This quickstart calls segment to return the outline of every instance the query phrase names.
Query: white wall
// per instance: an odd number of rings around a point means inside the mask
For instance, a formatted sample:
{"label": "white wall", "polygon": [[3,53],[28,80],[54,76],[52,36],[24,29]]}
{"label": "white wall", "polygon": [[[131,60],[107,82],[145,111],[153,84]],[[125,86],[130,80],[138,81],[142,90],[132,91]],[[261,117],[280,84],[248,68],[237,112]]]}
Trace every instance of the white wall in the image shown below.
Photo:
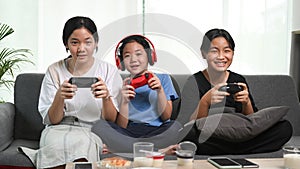
{"label": "white wall", "polygon": [[[45,72],[46,68],[52,63],[67,56],[61,39],[63,26],[66,20],[73,16],[82,15],[92,18],[96,23],[100,32],[100,39],[98,56],[114,64],[114,48],[120,39],[131,33],[142,33],[144,27],[146,34],[155,45],[158,55],[158,63],[151,69],[173,73],[192,73],[204,69],[206,65],[200,54],[199,49],[203,34],[208,30],[215,27],[227,29],[235,39],[236,45],[235,58],[230,70],[245,74],[289,74],[290,31],[300,28],[299,12],[297,8],[300,4],[297,0],[193,0],[146,0],[145,9],[146,13],[145,24],[143,28],[142,7],[142,0],[26,0],[0,0],[0,21],[11,25],[16,31],[10,38],[0,44],[17,48],[30,48],[34,54],[32,58],[36,65],[21,66],[22,72]],[[0,94],[11,99],[13,94],[2,94],[0,89]]]}
{"label": "white wall", "polygon": [[293,0],[292,13],[293,13],[292,16],[292,29],[293,31],[297,31],[300,30],[300,11],[299,9],[300,5],[300,1],[298,0]]}
{"label": "white wall", "polygon": [[[0,22],[7,24],[13,28],[15,32],[4,39],[0,43],[0,49],[2,50],[3,47],[16,48],[14,49],[24,48],[29,49],[33,52],[33,56],[30,58],[33,62],[37,62],[38,58],[37,52],[38,46],[38,40],[37,42],[38,36],[38,3],[34,0],[28,0],[24,1],[20,0],[0,0],[0,8],[1,6],[0,14]],[[23,66],[21,71],[27,72],[28,71],[36,71],[36,65],[27,64]]]}
{"label": "white wall", "polygon": [[[94,20],[100,32],[100,46],[102,43],[102,35],[101,29],[112,22],[126,16],[136,14],[137,12],[136,0],[131,0],[131,3],[127,3],[127,1],[119,0],[88,0],[84,1],[80,0],[41,0],[39,6],[39,23],[40,27],[39,32],[39,59],[40,57],[39,66],[40,64],[39,71],[44,72],[49,65],[49,64],[65,57],[68,55],[65,50],[62,40],[62,32],[64,24],[70,17],[77,16],[87,16]],[[115,32],[110,32],[113,34]]]}
{"label": "white wall", "polygon": [[[162,1],[158,0],[147,1],[147,12],[168,14],[184,20],[195,26],[198,30],[204,34],[206,31],[212,28],[223,28],[229,31],[233,37],[236,43],[236,48],[234,61],[230,69],[245,74],[288,74],[289,70],[289,57],[290,27],[289,13],[290,1],[288,0],[229,0],[212,0],[208,1],[188,0],[184,1],[180,0],[166,0]],[[192,72],[203,69],[201,65],[202,60],[195,61],[188,66]],[[187,34],[191,33],[187,30],[181,30]],[[197,48],[199,49],[201,42],[197,42]],[[172,25],[173,27],[169,27],[170,31],[176,25]],[[198,50],[198,58],[201,57]],[[195,37],[200,39],[202,37]]]}

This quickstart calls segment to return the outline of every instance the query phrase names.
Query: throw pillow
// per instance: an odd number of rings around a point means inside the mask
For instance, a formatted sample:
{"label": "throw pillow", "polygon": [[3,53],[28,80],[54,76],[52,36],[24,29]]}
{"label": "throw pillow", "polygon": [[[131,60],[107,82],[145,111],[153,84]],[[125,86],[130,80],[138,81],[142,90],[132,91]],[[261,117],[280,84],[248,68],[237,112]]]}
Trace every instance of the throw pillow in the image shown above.
{"label": "throw pillow", "polygon": [[232,109],[224,109],[224,111],[230,111],[226,113],[215,113],[204,118],[198,119],[196,121],[197,128],[201,131],[200,137],[207,138],[211,136],[222,138],[229,141],[238,142],[245,141],[250,139],[256,136],[266,130],[273,125],[279,121],[288,113],[289,107],[285,106],[279,106],[275,107],[270,107],[260,110],[255,113],[249,115],[245,115],[238,113],[232,112]]}

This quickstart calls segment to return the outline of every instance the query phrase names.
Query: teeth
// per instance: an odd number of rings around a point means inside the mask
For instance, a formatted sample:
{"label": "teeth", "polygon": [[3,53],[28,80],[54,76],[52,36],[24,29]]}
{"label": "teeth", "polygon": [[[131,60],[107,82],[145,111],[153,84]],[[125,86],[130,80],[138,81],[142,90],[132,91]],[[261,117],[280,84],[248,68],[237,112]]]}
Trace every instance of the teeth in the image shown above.
{"label": "teeth", "polygon": [[223,62],[217,62],[216,65],[220,66],[224,66],[226,64]]}

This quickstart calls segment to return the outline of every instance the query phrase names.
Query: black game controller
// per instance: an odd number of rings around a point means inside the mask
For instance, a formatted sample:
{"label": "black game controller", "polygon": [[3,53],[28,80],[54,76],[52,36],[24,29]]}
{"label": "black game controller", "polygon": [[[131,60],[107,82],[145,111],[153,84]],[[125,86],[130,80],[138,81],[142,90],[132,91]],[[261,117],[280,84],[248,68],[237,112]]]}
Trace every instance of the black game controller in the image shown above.
{"label": "black game controller", "polygon": [[137,76],[130,80],[128,84],[134,87],[135,89],[145,85],[148,84],[148,80],[152,78],[154,76],[150,73],[145,73],[145,74]]}
{"label": "black game controller", "polygon": [[229,84],[220,87],[219,90],[220,91],[229,92],[227,93],[234,94],[243,90],[243,87],[235,83],[227,83]]}
{"label": "black game controller", "polygon": [[92,84],[96,83],[97,81],[98,83],[98,78],[94,77],[72,77],[69,79],[69,83],[74,84],[79,88],[90,88]]}

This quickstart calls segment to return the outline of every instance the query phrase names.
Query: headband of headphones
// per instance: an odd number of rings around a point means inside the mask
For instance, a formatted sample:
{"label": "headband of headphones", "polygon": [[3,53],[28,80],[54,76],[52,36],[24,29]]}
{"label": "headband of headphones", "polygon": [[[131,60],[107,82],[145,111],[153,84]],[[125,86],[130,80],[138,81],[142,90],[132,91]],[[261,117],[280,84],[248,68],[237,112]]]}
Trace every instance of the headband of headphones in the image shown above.
{"label": "headband of headphones", "polygon": [[148,61],[150,65],[153,65],[156,61],[157,63],[157,57],[154,45],[153,44],[149,39],[142,35],[136,34],[132,34],[134,35],[130,35],[122,39],[117,45],[115,51],[115,55],[116,65],[118,68],[119,69],[123,71],[125,70],[125,67],[121,57],[120,48],[120,47],[123,43],[124,40],[129,37],[134,36],[138,36],[142,38],[147,41],[149,45],[152,49],[151,48],[149,52],[147,52]]}

